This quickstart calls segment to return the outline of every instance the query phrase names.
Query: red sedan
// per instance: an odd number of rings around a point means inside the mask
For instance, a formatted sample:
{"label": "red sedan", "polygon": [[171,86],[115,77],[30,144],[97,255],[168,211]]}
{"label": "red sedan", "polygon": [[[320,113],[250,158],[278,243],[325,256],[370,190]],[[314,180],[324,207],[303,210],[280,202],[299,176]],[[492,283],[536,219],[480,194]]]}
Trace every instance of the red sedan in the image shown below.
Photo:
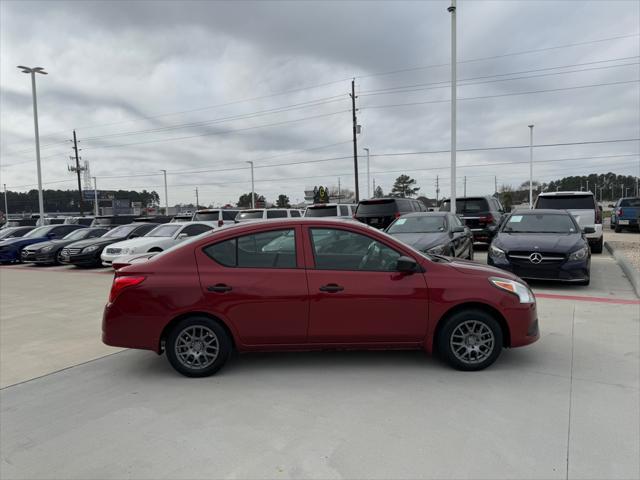
{"label": "red sedan", "polygon": [[240,224],[196,237],[145,261],[117,270],[103,318],[103,342],[108,345],[166,352],[171,365],[182,374],[195,377],[211,375],[223,366],[234,349],[240,352],[331,349],[423,349],[430,353],[436,351],[450,364],[459,370],[480,370],[494,363],[502,348],[527,345],[539,339],[535,297],[524,282],[507,272],[472,262],[421,253],[378,230],[356,222],[333,219],[304,218]]}

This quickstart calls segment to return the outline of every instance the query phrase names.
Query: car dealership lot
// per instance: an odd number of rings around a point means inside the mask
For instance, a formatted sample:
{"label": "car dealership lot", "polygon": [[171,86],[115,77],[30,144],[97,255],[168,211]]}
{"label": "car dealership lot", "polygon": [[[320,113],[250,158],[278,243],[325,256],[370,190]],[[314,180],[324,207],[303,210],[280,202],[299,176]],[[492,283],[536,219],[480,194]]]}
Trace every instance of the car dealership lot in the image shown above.
{"label": "car dealership lot", "polygon": [[[529,347],[505,351],[490,369],[473,373],[458,372],[419,352],[352,352],[253,354],[233,359],[216,377],[189,380],[176,374],[164,359],[149,352],[116,350],[100,343],[100,318],[112,275],[109,270],[82,270],[71,267],[42,268],[23,265],[0,268],[1,350],[0,434],[2,478],[319,478],[463,478],[635,478],[639,474],[640,330],[640,305],[623,273],[608,254],[592,257],[592,284],[588,287],[536,283],[542,339]],[[484,263],[486,252],[477,252],[476,259]]]}

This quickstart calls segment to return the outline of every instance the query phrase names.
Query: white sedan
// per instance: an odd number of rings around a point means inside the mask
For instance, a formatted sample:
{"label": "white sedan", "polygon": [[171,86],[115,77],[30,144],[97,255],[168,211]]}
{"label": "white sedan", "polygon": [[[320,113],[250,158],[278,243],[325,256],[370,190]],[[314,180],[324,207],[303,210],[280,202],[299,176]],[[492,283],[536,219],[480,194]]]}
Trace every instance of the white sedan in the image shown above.
{"label": "white sedan", "polygon": [[105,266],[112,266],[113,261],[119,256],[150,252],[160,252],[176,245],[184,239],[205,233],[214,229],[216,225],[214,222],[184,222],[182,223],[169,223],[160,225],[141,237],[134,238],[112,244],[104,249],[101,255],[102,264]]}

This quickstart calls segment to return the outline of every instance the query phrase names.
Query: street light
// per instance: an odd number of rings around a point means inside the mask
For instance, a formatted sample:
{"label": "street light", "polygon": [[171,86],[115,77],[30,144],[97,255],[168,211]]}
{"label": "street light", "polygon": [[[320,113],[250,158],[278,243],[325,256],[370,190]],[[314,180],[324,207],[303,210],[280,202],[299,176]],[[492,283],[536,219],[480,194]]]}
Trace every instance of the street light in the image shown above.
{"label": "street light", "polygon": [[38,185],[40,224],[44,226],[44,209],[42,185],[41,170],[40,155],[39,132],[38,124],[37,101],[36,90],[35,73],[44,74],[44,75],[49,74],[41,67],[37,67],[31,68],[23,66],[16,66],[24,73],[31,74],[34,121],[35,138],[36,148],[37,172]]}
{"label": "street light", "polygon": [[98,217],[99,215],[98,195],[97,186],[97,179],[94,175],[94,177],[92,177],[94,184],[94,207],[95,217]]}
{"label": "street light", "polygon": [[165,203],[165,215],[169,215],[169,204],[168,199],[167,178],[167,173],[166,169],[162,169],[161,172],[163,172],[164,179],[164,183]]}
{"label": "street light", "polygon": [[246,161],[246,163],[250,164],[251,168],[251,208],[254,209],[255,207],[255,202],[254,181],[254,162],[252,161]]}
{"label": "street light", "polygon": [[530,164],[529,199],[529,208],[532,209],[533,207],[533,184],[532,186],[533,178],[533,131],[534,125],[532,124],[528,126],[530,130]]}

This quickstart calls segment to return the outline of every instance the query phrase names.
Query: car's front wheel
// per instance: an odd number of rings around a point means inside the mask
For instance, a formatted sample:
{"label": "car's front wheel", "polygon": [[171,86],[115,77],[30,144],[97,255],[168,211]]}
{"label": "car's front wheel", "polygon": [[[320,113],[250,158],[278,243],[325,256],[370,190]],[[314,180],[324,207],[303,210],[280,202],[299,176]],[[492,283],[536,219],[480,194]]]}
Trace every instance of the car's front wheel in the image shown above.
{"label": "car's front wheel", "polygon": [[183,319],[177,323],[167,336],[165,346],[167,357],[172,366],[180,373],[189,377],[203,377],[211,375],[218,371],[226,362],[231,354],[232,346],[231,340],[225,329],[216,321],[207,317],[196,316]]}
{"label": "car's front wheel", "polygon": [[503,337],[502,330],[497,320],[487,312],[475,309],[459,311],[447,319],[436,340],[439,353],[447,363],[459,370],[468,371],[474,371],[481,370],[491,365],[500,355],[503,343]]}

